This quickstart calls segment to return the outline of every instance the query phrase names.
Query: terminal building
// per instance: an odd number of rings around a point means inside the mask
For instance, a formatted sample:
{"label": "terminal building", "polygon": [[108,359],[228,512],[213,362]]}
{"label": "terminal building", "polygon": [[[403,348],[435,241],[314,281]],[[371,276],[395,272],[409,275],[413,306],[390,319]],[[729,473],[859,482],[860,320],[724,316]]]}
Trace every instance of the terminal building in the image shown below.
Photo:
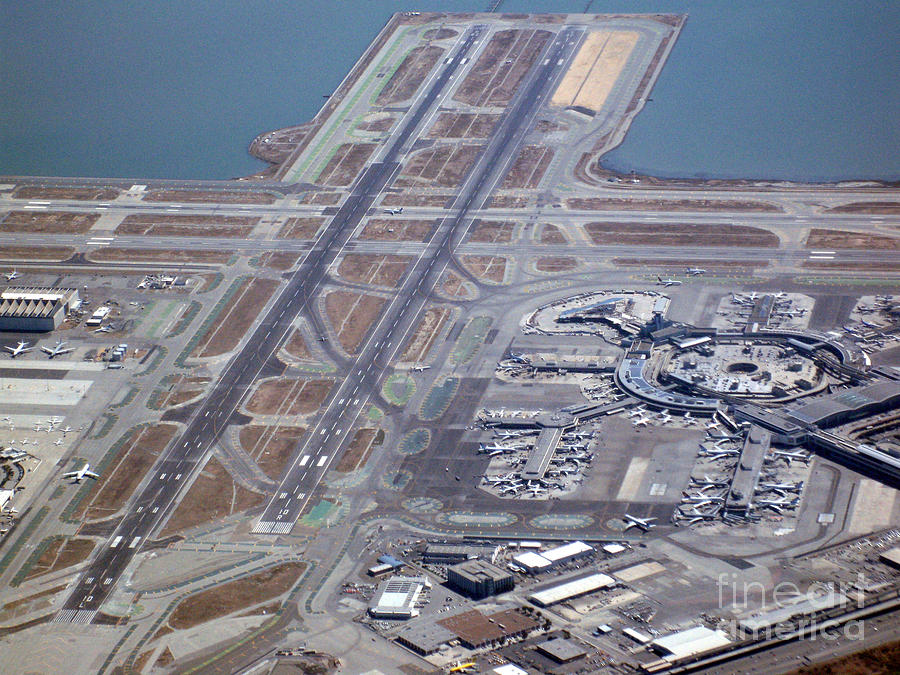
{"label": "terminal building", "polygon": [[0,293],[0,331],[19,332],[48,332],[56,329],[64,321],[67,314],[81,305],[77,289],[55,288],[20,288],[10,287]]}
{"label": "terminal building", "polygon": [[511,573],[483,560],[473,559],[458,564],[448,568],[448,584],[475,599],[481,599],[509,591],[514,588],[514,578]]}

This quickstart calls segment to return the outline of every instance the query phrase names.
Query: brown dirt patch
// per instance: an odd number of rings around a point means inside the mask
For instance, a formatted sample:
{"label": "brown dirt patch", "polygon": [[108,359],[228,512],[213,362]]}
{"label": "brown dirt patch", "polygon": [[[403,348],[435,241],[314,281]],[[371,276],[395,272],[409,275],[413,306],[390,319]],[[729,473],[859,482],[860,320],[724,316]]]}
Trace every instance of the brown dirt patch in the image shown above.
{"label": "brown dirt patch", "polygon": [[150,202],[216,203],[272,204],[277,199],[274,195],[262,192],[236,191],[171,190],[148,190],[143,197],[143,201]]}
{"label": "brown dirt patch", "polygon": [[318,205],[335,205],[340,202],[343,193],[339,192],[320,192],[312,192],[304,194],[297,202],[301,204]]}
{"label": "brown dirt patch", "polygon": [[200,236],[223,237],[246,237],[260,219],[252,217],[221,216],[223,217],[158,214],[144,215],[128,215],[114,231],[119,234],[153,235],[160,236]]}
{"label": "brown dirt patch", "polygon": [[232,251],[203,249],[182,249],[176,250],[168,249],[162,250],[131,248],[114,248],[104,247],[92,251],[87,257],[92,260],[99,262],[115,262],[119,261],[142,262],[202,263],[219,264],[224,264],[234,255]]}
{"label": "brown dirt patch", "polygon": [[535,126],[535,130],[540,133],[550,133],[558,131],[566,131],[569,129],[569,125],[560,122],[556,122],[544,119],[537,121]]}
{"label": "brown dirt patch", "polygon": [[192,353],[194,356],[205,357],[221,355],[234,349],[249,329],[254,320],[279,285],[277,280],[255,278],[245,283],[236,291],[200,340]]}
{"label": "brown dirt patch", "polygon": [[26,580],[48,573],[63,569],[79,563],[87,559],[95,548],[95,543],[88,539],[67,539],[55,539],[38,559],[26,576]]}
{"label": "brown dirt patch", "polygon": [[423,221],[380,219],[373,219],[366,224],[357,238],[364,240],[399,241],[416,241],[423,242],[429,239],[438,221]]}
{"label": "brown dirt patch", "polygon": [[423,34],[422,38],[426,40],[435,40],[446,39],[458,35],[458,31],[448,28],[438,28],[434,29],[430,29]]}
{"label": "brown dirt patch", "polygon": [[88,232],[101,216],[98,214],[94,214],[54,211],[11,211],[0,221],[0,232],[55,233],[82,234]]}
{"label": "brown dirt patch", "polygon": [[[59,592],[67,588],[66,584],[57,586],[23,598],[5,603],[2,607],[2,611],[4,615],[9,616],[22,606],[28,605],[38,600]],[[60,544],[63,542],[60,539]]]}
{"label": "brown dirt patch", "polygon": [[160,399],[158,404],[160,409],[165,409],[174,407],[187,402],[199,396],[203,393],[211,378],[207,377],[187,377],[180,375],[176,375],[174,380]]}
{"label": "brown dirt patch", "polygon": [[874,214],[893,215],[900,214],[900,202],[856,202],[838,206],[828,209],[829,212],[838,213],[855,213]]}
{"label": "brown dirt patch", "polygon": [[497,256],[461,256],[460,260],[465,267],[478,279],[495,283],[502,283],[505,277],[506,266],[507,264],[506,258]]}
{"label": "brown dirt patch", "polygon": [[349,354],[356,354],[359,347],[372,324],[377,320],[386,302],[385,298],[346,291],[333,291],[326,296],[325,303],[327,316],[344,350]]}
{"label": "brown dirt patch", "polygon": [[97,201],[102,201],[115,199],[120,194],[120,190],[109,188],[91,188],[25,186],[15,190],[14,197],[18,199],[55,199]]}
{"label": "brown dirt patch", "polygon": [[770,261],[761,259],[751,261],[743,260],[717,260],[713,261],[681,260],[674,260],[670,258],[612,258],[611,263],[621,266],[652,267],[657,268],[661,273],[672,274],[684,274],[687,267],[699,267],[712,272],[739,274],[755,268],[768,267]]}
{"label": "brown dirt patch", "polygon": [[505,189],[514,188],[536,188],[553,158],[554,153],[550,148],[543,146],[527,146],[523,147],[504,180],[501,187]]}
{"label": "brown dirt patch", "polygon": [[171,665],[176,661],[169,647],[167,646],[160,654],[156,662],[154,667],[164,668]]}
{"label": "brown dirt patch", "polygon": [[261,267],[277,271],[283,271],[288,270],[295,266],[300,257],[300,254],[289,252],[268,252],[260,255],[258,264]]}
{"label": "brown dirt patch", "polygon": [[254,393],[250,400],[246,405],[246,409],[253,414],[266,415],[308,415],[318,410],[321,406],[334,384],[332,380],[283,379],[279,379],[263,382]]}
{"label": "brown dirt patch", "polygon": [[680,224],[674,225],[635,223],[588,223],[585,228],[593,243],[597,245],[623,244],[677,246],[730,246],[753,247],[778,247],[779,241],[776,235],[765,230],[748,226],[717,224]]}
{"label": "brown dirt patch", "polygon": [[447,272],[443,277],[440,289],[442,293],[450,299],[465,300],[472,299],[473,296],[464,279],[453,272]]}
{"label": "brown dirt patch", "polygon": [[452,315],[452,309],[444,307],[433,307],[426,310],[404,352],[400,361],[419,363],[425,360],[434,342],[440,334],[444,323]]}
{"label": "brown dirt patch", "polygon": [[129,435],[113,464],[101,473],[91,499],[84,499],[75,510],[74,517],[89,520],[95,520],[109,517],[124,507],[133,492],[178,430],[175,424],[158,424],[139,428]]}
{"label": "brown dirt patch", "polygon": [[535,264],[537,270],[544,272],[566,272],[574,270],[578,267],[578,262],[576,258],[563,256],[546,256],[538,259]]}
{"label": "brown dirt patch", "polygon": [[0,259],[7,260],[13,260],[32,261],[36,260],[59,261],[65,260],[71,257],[75,253],[75,249],[71,247],[40,247],[8,246],[4,245],[0,251]]}
{"label": "brown dirt patch", "polygon": [[807,248],[846,249],[862,249],[895,250],[900,249],[900,239],[887,236],[860,232],[812,228],[805,244]]}
{"label": "brown dirt patch", "polygon": [[338,268],[338,274],[345,279],[354,283],[367,284],[395,288],[405,274],[412,260],[409,256],[372,254],[361,254],[351,253],[345,255]]}
{"label": "brown dirt patch", "polygon": [[521,79],[526,73],[539,55],[551,34],[546,31],[509,29],[495,33],[455,94],[454,99],[474,106],[499,106],[504,107],[508,105]]}
{"label": "brown dirt patch", "polygon": [[444,195],[436,194],[387,193],[380,204],[384,207],[390,207],[407,206],[444,207],[448,200],[453,198],[453,194],[446,194]]}
{"label": "brown dirt patch", "polygon": [[492,208],[525,208],[527,205],[527,198],[518,196],[506,195],[496,195],[491,198],[489,206]]}
{"label": "brown dirt patch", "polygon": [[278,233],[276,238],[283,239],[314,239],[319,230],[324,223],[326,219],[317,217],[298,217],[288,219]]}
{"label": "brown dirt patch", "polygon": [[515,226],[515,222],[505,221],[496,221],[476,220],[467,240],[473,242],[502,243],[506,243],[511,242]]}
{"label": "brown dirt patch", "polygon": [[296,358],[302,360],[311,360],[312,354],[300,331],[295,328],[284,348],[287,353]]}
{"label": "brown dirt patch", "polygon": [[306,563],[290,562],[281,564],[245,577],[219,585],[186,598],[175,608],[168,622],[174,629],[186,629],[235,612],[279,596],[291,589],[306,569]]}
{"label": "brown dirt patch", "polygon": [[500,116],[496,114],[484,113],[460,113],[447,112],[439,114],[434,123],[428,131],[425,137],[436,138],[458,138],[485,139],[489,137]]}
{"label": "brown dirt patch", "polygon": [[608,30],[591,31],[585,39],[551,100],[552,105],[561,106],[577,106],[596,111],[601,109],[618,78],[640,36],[636,31]]}
{"label": "brown dirt patch", "polygon": [[576,210],[679,211],[736,211],[759,212],[779,212],[783,210],[775,205],[764,202],[732,200],[664,199],[651,200],[616,198],[574,198],[565,200],[567,207]]}
{"label": "brown dirt patch", "polygon": [[391,115],[385,115],[372,120],[358,123],[356,128],[363,131],[381,132],[385,132],[391,129],[398,119]]}
{"label": "brown dirt patch", "polygon": [[400,187],[420,186],[425,187],[457,187],[482,150],[482,145],[459,144],[461,145],[444,145],[415,152],[403,167],[401,176],[394,181],[394,185]]}
{"label": "brown dirt patch", "polygon": [[423,45],[413,49],[395,71],[376,99],[376,104],[382,106],[391,105],[407,100],[413,96],[434,66],[445,52],[443,48],[432,45]]}
{"label": "brown dirt patch", "polygon": [[803,263],[803,268],[814,269],[861,271],[897,272],[898,268],[897,264],[893,262],[848,262],[820,260],[811,260]]}
{"label": "brown dirt patch", "polygon": [[371,449],[376,435],[376,429],[372,428],[361,428],[356,431],[352,441],[345,451],[335,469],[337,472],[350,472],[356,470],[360,465],[364,465]]}
{"label": "brown dirt patch", "polygon": [[365,164],[376,148],[378,144],[370,143],[350,143],[341,145],[332,156],[328,163],[318,176],[316,182],[323,185],[336,186],[349,186],[359,174]]}
{"label": "brown dirt patch", "polygon": [[549,245],[566,244],[567,240],[561,229],[558,226],[550,224],[544,224],[541,229],[539,237],[539,243]]}
{"label": "brown dirt patch", "polygon": [[273,480],[279,480],[306,430],[306,427],[269,425],[247,425],[242,428],[239,436],[241,445],[244,449],[254,460],[262,471]]}
{"label": "brown dirt patch", "polygon": [[217,459],[212,458],[208,462],[174,512],[160,536],[164,538],[179,531],[217,520],[233,514],[261,505],[266,499],[265,495],[254,493],[236,484],[225,469]]}
{"label": "brown dirt patch", "polygon": [[887,644],[851,654],[826,663],[803,667],[794,671],[789,675],[895,675],[897,671],[897,665],[900,661],[900,642],[893,642]]}

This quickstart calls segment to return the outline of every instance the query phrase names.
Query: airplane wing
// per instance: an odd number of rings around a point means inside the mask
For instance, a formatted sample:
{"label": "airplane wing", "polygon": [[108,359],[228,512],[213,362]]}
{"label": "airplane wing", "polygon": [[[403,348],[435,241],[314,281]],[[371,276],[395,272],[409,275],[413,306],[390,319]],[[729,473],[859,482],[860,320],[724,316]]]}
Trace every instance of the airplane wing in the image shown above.
{"label": "airplane wing", "polygon": [[78,471],[73,471],[75,472],[70,472],[62,474],[63,479],[64,478],[69,478],[74,477],[78,475]]}
{"label": "airplane wing", "polygon": [[97,479],[99,478],[99,474],[90,471],[86,471],[84,474],[85,476]]}

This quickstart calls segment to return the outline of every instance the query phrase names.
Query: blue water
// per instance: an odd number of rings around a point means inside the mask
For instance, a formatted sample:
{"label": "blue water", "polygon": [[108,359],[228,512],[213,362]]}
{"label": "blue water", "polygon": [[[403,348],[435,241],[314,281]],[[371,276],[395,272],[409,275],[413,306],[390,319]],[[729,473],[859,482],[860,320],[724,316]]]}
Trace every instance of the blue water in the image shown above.
{"label": "blue water", "polygon": [[[246,153],[247,144],[262,131],[303,122],[313,116],[394,11],[409,9],[467,11],[485,9],[488,0],[344,0],[340,2],[294,0],[191,2],[150,2],[82,0],[75,3],[37,2],[0,4],[0,174],[156,178],[229,178],[253,173],[266,166]],[[687,12],[690,18],[643,112],[638,116],[624,144],[607,156],[613,168],[665,176],[751,177],[808,180],[863,178],[900,179],[896,157],[900,144],[897,28],[900,24],[900,3],[694,2],[623,0],[590,3],[590,12]],[[505,0],[502,11],[583,11],[589,0]]]}

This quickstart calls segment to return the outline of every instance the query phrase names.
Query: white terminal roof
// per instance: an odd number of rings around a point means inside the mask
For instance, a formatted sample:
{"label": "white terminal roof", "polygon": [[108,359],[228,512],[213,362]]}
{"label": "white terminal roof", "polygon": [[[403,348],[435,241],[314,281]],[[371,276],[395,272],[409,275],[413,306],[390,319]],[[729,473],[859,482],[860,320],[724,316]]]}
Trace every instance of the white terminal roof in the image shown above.
{"label": "white terminal roof", "polygon": [[710,629],[704,626],[697,626],[686,630],[670,634],[652,641],[653,647],[664,653],[663,658],[670,661],[676,661],[704,653],[717,648],[727,646],[731,642],[725,634],[721,631]]}
{"label": "white terminal roof", "polygon": [[491,671],[499,675],[528,675],[527,671],[520,668],[513,664],[506,664],[495,668]]}
{"label": "white terminal roof", "polygon": [[553,563],[571,558],[575,556],[594,551],[594,548],[580,541],[576,541],[571,543],[550,549],[541,553],[543,557],[549,560]]}
{"label": "white terminal roof", "polygon": [[546,558],[540,554],[529,551],[525,553],[517,555],[513,559],[514,562],[528,569],[541,569],[550,567],[552,563]]}
{"label": "white terminal roof", "polygon": [[586,577],[561,584],[530,595],[529,599],[542,606],[547,606],[575,597],[615,585],[615,579],[608,575],[601,573],[597,573]]}

